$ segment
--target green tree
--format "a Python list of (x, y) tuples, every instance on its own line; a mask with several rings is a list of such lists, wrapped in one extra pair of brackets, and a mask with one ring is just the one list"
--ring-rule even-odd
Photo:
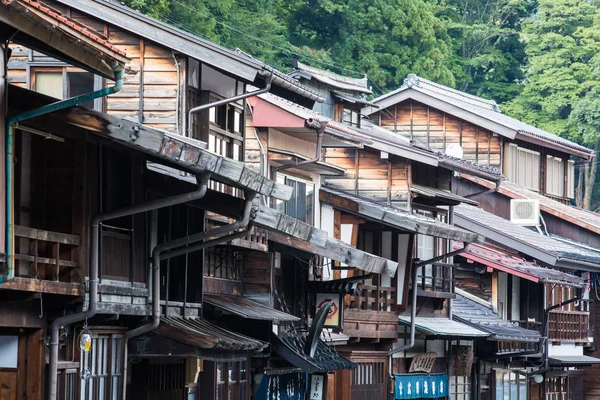
[(288, 26), (290, 42), (295, 45), (324, 50), (330, 54), (332, 59), (346, 68), (345, 74), (350, 70), (368, 74), (372, 81), (386, 90), (394, 89), (399, 86), (406, 75), (413, 72), (443, 84), (454, 85), (454, 77), (449, 66), (451, 50), (445, 24), (437, 15), (443, 9), (437, 3), (420, 0), (376, 0), (367, 2), (359, 0), (297, 0), (288, 5)]
[(452, 64), (452, 71), (456, 79), (456, 88), (480, 96), (493, 99), (502, 103), (518, 95), (521, 87), (519, 83), (523, 78), (522, 66), (525, 58), (524, 45), (519, 36), (522, 19), (529, 13), (535, 4), (534, 0), (446, 0), (443, 15), (448, 21), (448, 30), (453, 43), (454, 53)]
[[(504, 111), (517, 118), (554, 133), (594, 148), (598, 148), (599, 132), (594, 133), (583, 116), (587, 107), (594, 105), (590, 98), (591, 90), (598, 86), (599, 82), (593, 61), (595, 56), (600, 52), (600, 4), (592, 0), (540, 0), (538, 8), (534, 16), (523, 23), (523, 32), (528, 60), (525, 70), (526, 78), (522, 93), (516, 98), (503, 106)], [(590, 164), (588, 172), (580, 176), (580, 193), (578, 205), (589, 208), (598, 165), (594, 162)]]

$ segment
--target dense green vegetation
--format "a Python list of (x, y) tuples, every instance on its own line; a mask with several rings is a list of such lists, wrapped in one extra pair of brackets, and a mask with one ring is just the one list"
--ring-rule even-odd
[[(289, 70), (293, 59), (350, 76), (368, 75), (376, 95), (398, 87), (406, 75), (412, 72), (424, 77), (498, 102), (505, 113), (600, 151), (600, 0), (252, 0), (125, 0), (127, 4), (162, 20), (231, 48), (239, 48), (283, 71)], [(578, 204), (598, 209), (593, 199), (600, 198), (600, 193), (593, 193), (597, 163), (580, 166)]]

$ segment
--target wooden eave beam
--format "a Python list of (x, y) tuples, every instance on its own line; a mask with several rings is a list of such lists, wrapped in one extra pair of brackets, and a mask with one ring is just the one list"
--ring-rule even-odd
[[(46, 115), (54, 120), (84, 129), (104, 138), (138, 151), (158, 158), (189, 172), (195, 174), (210, 172), (212, 178), (229, 185), (257, 192), (262, 195), (273, 197), (287, 202), (292, 196), (293, 188), (273, 181), (264, 177), (247, 166), (242, 162), (233, 160), (213, 153), (197, 145), (202, 142), (196, 141), (137, 123), (87, 109), (83, 107), (73, 107)], [(28, 91), (23, 91), (34, 98), (31, 103), (47, 103), (51, 102), (50, 98)], [(13, 94), (21, 94), (22, 89), (16, 89)]]
[(320, 201), (333, 207), (373, 221), (380, 222), (386, 225), (405, 231), (437, 237), (471, 243), (484, 243), (485, 237), (476, 233), (438, 222), (432, 223), (386, 211), (376, 206), (360, 202), (321, 190), (319, 196)]
[(44, 27), (10, 7), (0, 3), (0, 21), (20, 31), (15, 37), (15, 41), (19, 42), (19, 35), (25, 34), (66, 56), (80, 64), (85, 66), (103, 76), (114, 79), (114, 72), (110, 65), (97, 54), (98, 50), (90, 48), (87, 52), (81, 44), (74, 43), (64, 34), (58, 31)]

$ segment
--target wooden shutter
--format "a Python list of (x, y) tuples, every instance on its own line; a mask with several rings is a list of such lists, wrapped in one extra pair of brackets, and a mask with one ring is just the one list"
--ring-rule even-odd
[(575, 177), (574, 179), (575, 173), (575, 163), (573, 160), (569, 160), (567, 166), (566, 187), (566, 191), (567, 197), (571, 199), (575, 197)]

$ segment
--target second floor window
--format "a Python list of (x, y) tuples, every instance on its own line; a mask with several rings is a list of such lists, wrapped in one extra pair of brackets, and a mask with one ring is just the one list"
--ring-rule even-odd
[(541, 164), (540, 153), (535, 151), (523, 148), (511, 143), (507, 146), (504, 163), (504, 173), (510, 181), (514, 183), (535, 191), (539, 193), (540, 187), (540, 169)]
[(285, 214), (311, 225), (314, 225), (314, 195), (315, 187), (313, 183), (308, 181), (280, 174), (278, 174), (277, 179), (278, 183), (282, 183), (293, 188), (293, 194), (291, 199), (287, 202), (278, 201), (276, 204), (277, 209)]
[[(69, 67), (38, 67), (32, 68), (31, 85), (32, 89), (39, 93), (59, 99), (65, 99), (93, 92), (95, 87), (94, 83), (95, 79), (92, 73)], [(80, 105), (94, 110), (94, 101), (90, 100)]]
[(342, 116), (342, 122), (354, 126), (359, 127), (359, 114), (357, 111), (346, 108), (344, 108)]

